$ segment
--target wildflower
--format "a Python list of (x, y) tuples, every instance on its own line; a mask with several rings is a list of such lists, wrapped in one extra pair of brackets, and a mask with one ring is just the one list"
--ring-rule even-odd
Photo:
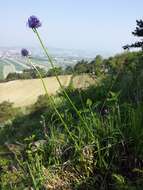
[(41, 26), (42, 25), (39, 19), (35, 16), (30, 16), (28, 19), (28, 24), (29, 28), (35, 29)]
[(28, 50), (27, 49), (23, 49), (21, 50), (21, 54), (23, 57), (27, 57), (29, 54)]

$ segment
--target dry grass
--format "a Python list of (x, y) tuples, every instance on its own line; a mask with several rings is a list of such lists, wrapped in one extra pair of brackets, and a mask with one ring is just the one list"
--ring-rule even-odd
[[(15, 107), (19, 107), (28, 106), (36, 102), (37, 99), (39, 95), (44, 94), (44, 90), (42, 85), (40, 79), (33, 79), (31, 80), (20, 80), (12, 81), (4, 83), (0, 83), (0, 103), (4, 101), (8, 101), (13, 102)], [(77, 87), (81, 88), (82, 87), (86, 87), (89, 83), (93, 83), (95, 81), (92, 79), (87, 75), (83, 75), (81, 76), (76, 76), (73, 80), (74, 86)], [(48, 91), (51, 95), (56, 93), (59, 89), (59, 85), (55, 77), (49, 77), (44, 79)], [(60, 76), (60, 80), (61, 82), (64, 86), (68, 86), (71, 80), (71, 75), (67, 75), (63, 76)]]

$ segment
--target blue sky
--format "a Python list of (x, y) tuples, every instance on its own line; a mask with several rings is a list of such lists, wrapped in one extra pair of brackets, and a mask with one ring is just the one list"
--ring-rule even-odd
[(124, 44), (129, 43), (136, 39), (131, 35), (131, 31), (133, 31), (136, 25), (136, 19), (143, 18), (143, 0), (1, 0), (0, 13), (0, 46), (18, 46), (22, 47), (31, 46), (38, 46), (38, 43), (34, 35), (31, 30), (26, 27), (27, 18), (31, 15), (35, 15), (41, 19), (43, 26), (39, 30), (43, 37), (43, 38), (49, 46), (61, 48), (90, 50), (95, 51), (100, 53), (105, 52), (116, 53), (121, 51)]

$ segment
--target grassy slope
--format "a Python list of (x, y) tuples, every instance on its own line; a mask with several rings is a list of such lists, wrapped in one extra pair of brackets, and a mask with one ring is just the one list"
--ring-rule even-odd
[[(8, 125), (0, 131), (1, 143), (9, 146), (8, 148), (17, 155), (16, 160), (12, 159), (7, 161), (0, 160), (0, 165), (2, 169), (1, 180), (1, 189), (22, 189), (31, 187), (37, 190), (43, 189), (62, 190), (94, 190), (98, 189), (103, 190), (143, 190), (143, 153), (142, 149), (143, 145), (143, 130), (142, 126), (143, 122), (143, 99), (142, 95), (143, 89), (143, 77), (142, 73), (143, 69), (142, 55), (132, 56), (127, 59), (117, 58), (112, 61), (111, 74), (106, 77), (99, 85), (91, 86), (87, 90), (72, 89), (67, 91), (74, 104), (80, 112), (82, 119), (81, 119), (66, 99), (60, 94), (59, 98), (61, 101), (56, 103), (57, 108), (67, 126), (67, 128), (56, 115), (55, 111), (46, 98), (47, 105), (42, 99), (40, 104), (36, 106), (34, 110), (31, 114), (16, 118), (12, 125)], [(114, 65), (119, 60), (125, 66), (121, 73), (117, 75), (118, 67), (116, 72)], [(74, 81), (74, 85), (80, 85), (83, 81), (81, 77), (78, 77), (78, 81)], [(21, 154), (19, 154), (19, 149), (21, 149)]]
[[(2, 102), (6, 100), (8, 100), (14, 103), (15, 107), (22, 106), (27, 106), (32, 104), (36, 101), (38, 96), (45, 93), (44, 92), (43, 87), (42, 88), (41, 81), (38, 79), (35, 79), (31, 80), (22, 80), (12, 81), (0, 84), (0, 102)], [(50, 77), (43, 80), (45, 81), (49, 94), (55, 94), (58, 89), (59, 89), (59, 85), (55, 77)], [(86, 75), (82, 76), (79, 76), (75, 77), (74, 82), (76, 87), (83, 87), (88, 85), (88, 83), (92, 83), (93, 81), (91, 78)], [(60, 76), (60, 79), (63, 85), (65, 86), (69, 85), (71, 77), (70, 75), (65, 75), (67, 76)]]

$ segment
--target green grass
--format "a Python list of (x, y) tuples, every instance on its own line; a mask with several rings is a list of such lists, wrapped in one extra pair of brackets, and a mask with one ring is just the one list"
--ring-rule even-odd
[[(81, 98), (78, 103), (81, 115), (88, 124), (88, 130), (78, 118), (73, 109), (65, 99), (61, 97), (60, 104), (58, 100), (56, 105), (64, 120), (68, 125), (70, 131), (74, 139), (70, 137), (61, 122), (57, 117), (52, 107), (47, 102), (47, 105), (43, 104), (44, 99), (41, 99), (41, 107), (36, 105), (32, 108), (33, 112), (29, 115), (16, 118), (12, 125), (13, 126), (6, 126), (0, 131), (1, 141), (1, 145), (5, 142), (13, 143), (17, 142), (24, 144), (25, 148), (19, 153), (18, 148), (13, 149), (15, 159), (9, 158), (7, 162), (11, 163), (4, 166), (5, 162), (1, 164), (2, 170), (1, 176), (2, 180), (1, 184), (3, 189), (18, 189), (30, 186), (36, 189), (42, 189), (46, 184), (54, 186), (57, 179), (59, 182), (58, 186), (64, 189), (65, 186), (64, 181), (66, 180), (70, 189), (142, 189), (142, 160), (143, 154), (142, 150), (143, 142), (143, 131), (142, 127), (143, 109), (143, 104), (136, 107), (125, 105), (127, 104), (119, 105), (117, 99), (110, 106), (110, 111), (100, 114), (99, 113), (97, 107), (97, 102), (89, 99), (94, 96), (88, 88), (85, 92), (88, 101), (82, 106)], [(8, 165), (16, 166), (16, 171), (7, 170)], [(75, 93), (76, 94), (72, 101), (77, 101), (79, 95)], [(11, 186), (9, 183), (9, 177), (11, 180)]]
[[(37, 102), (29, 109), (29, 113), (16, 117), (11, 124), (6, 124), (0, 131), (0, 141), (1, 149), (0, 153), (2, 153), (7, 149), (7, 154), (0, 154), (1, 182), (0, 180), (1, 189), (22, 189), (31, 187), (37, 190), (50, 189), (92, 190), (118, 190), (120, 189), (125, 190), (129, 189), (134, 190), (143, 190), (143, 184), (143, 130), (142, 126), (143, 122), (143, 98), (142, 94), (143, 90), (142, 79), (142, 53), (127, 54), (120, 55), (112, 59), (109, 72), (103, 76), (96, 85), (83, 89), (74, 89), (71, 82), (69, 87), (63, 90), (56, 96), (52, 96), (52, 100), (47, 96), (40, 96)], [(123, 64), (123, 60), (128, 61), (130, 64)], [(74, 104), (78, 112), (75, 109)]]

